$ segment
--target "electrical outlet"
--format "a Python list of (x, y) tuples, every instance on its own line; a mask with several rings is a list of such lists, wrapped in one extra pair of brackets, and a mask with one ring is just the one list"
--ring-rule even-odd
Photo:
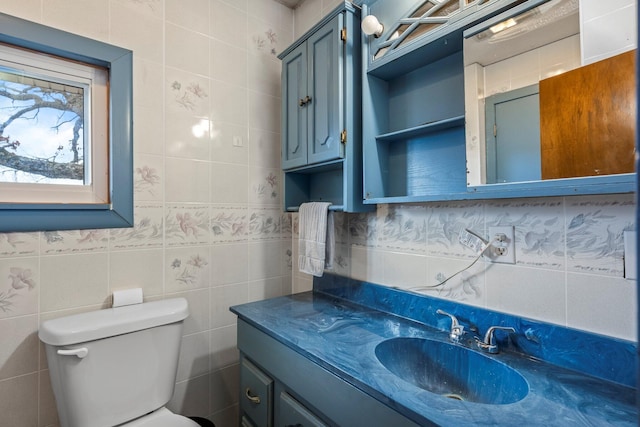
[(493, 262), (498, 263), (515, 264), (515, 231), (513, 226), (498, 226), (494, 227), (489, 227), (489, 234), (491, 247), (489, 259)]

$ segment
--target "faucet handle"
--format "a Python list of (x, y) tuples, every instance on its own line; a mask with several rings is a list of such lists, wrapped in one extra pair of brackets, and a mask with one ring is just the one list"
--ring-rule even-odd
[(445, 315), (451, 318), (451, 326), (449, 338), (453, 341), (458, 342), (462, 336), (464, 332), (464, 326), (460, 325), (456, 317), (455, 316), (440, 309), (435, 312), (438, 314)]
[(501, 330), (508, 331), (514, 333), (517, 331), (512, 327), (492, 326), (488, 328), (488, 329), (482, 342), (476, 338), (477, 344), (480, 349), (489, 353), (494, 354), (499, 352), (498, 346), (495, 341), (495, 336), (494, 332), (497, 330)]

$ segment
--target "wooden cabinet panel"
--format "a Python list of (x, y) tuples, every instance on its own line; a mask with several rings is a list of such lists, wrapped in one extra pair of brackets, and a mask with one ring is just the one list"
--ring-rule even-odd
[(634, 159), (636, 120), (635, 50), (634, 50), (540, 81), (540, 96), (542, 179), (548, 179), (629, 173), (634, 172)]

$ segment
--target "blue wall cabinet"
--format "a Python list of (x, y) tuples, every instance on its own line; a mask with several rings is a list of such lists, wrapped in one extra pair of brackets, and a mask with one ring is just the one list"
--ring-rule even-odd
[(344, 128), (342, 111), (343, 79), (342, 65), (344, 44), (340, 39), (344, 18), (342, 14), (338, 14), (285, 57), (282, 64), (283, 108), (286, 126), (283, 130), (282, 166), (285, 170), (306, 165), (319, 163), (344, 157), (344, 151), (340, 136)]
[(282, 60), (282, 167), (284, 171), (284, 203), (286, 211), (296, 211), (301, 203), (312, 201), (327, 201), (333, 204), (332, 209), (348, 212), (356, 212), (370, 209), (362, 204), (362, 179), (360, 57), (359, 10), (348, 2), (343, 2), (278, 57)]
[(364, 204), (413, 202), (469, 198), (466, 176), (464, 83), (464, 65), (462, 49), (462, 31), (479, 20), (494, 15), (511, 6), (514, 2), (510, 0), (497, 0), (486, 2), (443, 2), (436, 4), (429, 0), (401, 0), (394, 2), (379, 0), (363, 4), (363, 15), (375, 15), (385, 27), (379, 38), (363, 35), (363, 98)]

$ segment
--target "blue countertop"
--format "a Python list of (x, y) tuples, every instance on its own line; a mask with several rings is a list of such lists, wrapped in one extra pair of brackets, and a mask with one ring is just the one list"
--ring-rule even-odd
[[(246, 322), (412, 420), (420, 424), (434, 423), (444, 426), (512, 425), (535, 426), (561, 425), (566, 426), (637, 426), (637, 414), (634, 388), (620, 383), (609, 381), (552, 364), (511, 349), (495, 355), (482, 354), (499, 361), (518, 371), (528, 383), (529, 393), (519, 402), (497, 405), (455, 400), (422, 389), (399, 378), (384, 367), (374, 354), (376, 346), (386, 340), (398, 337), (422, 338), (447, 342), (449, 335), (438, 328), (321, 292), (309, 292), (236, 306), (230, 309)], [(444, 306), (450, 307), (451, 302), (447, 302)]]

